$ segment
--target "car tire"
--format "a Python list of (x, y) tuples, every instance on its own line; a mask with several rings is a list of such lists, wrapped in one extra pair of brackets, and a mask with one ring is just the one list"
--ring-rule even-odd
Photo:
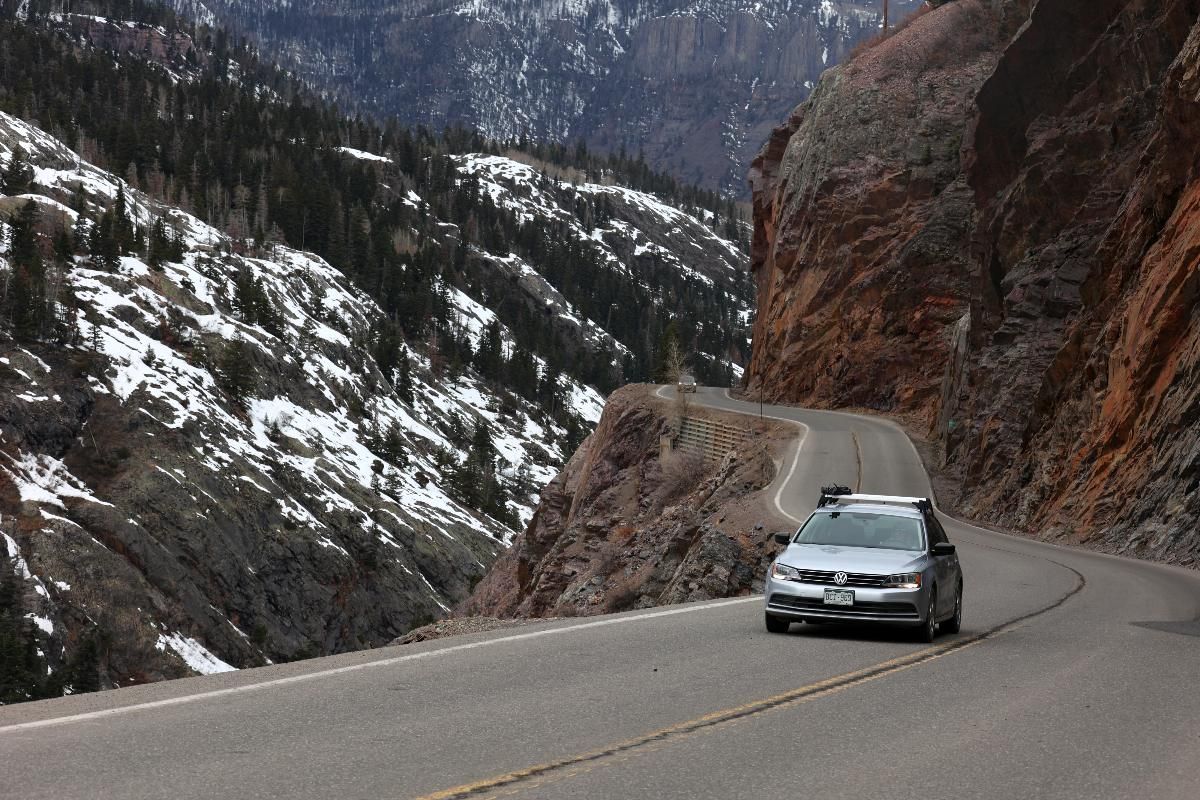
[(963, 597), (962, 596), (963, 588), (960, 582), (956, 596), (954, 615), (948, 620), (943, 622), (941, 627), (944, 632), (952, 634), (956, 634), (961, 630), (962, 610)]
[(769, 633), (783, 634), (788, 632), (790, 625), (790, 620), (778, 617), (767, 613), (765, 616), (765, 624), (766, 628)]
[(932, 643), (936, 638), (938, 626), (936, 615), (937, 592), (935, 588), (930, 591), (929, 602), (926, 617), (918, 630), (917, 637), (919, 642), (926, 643)]

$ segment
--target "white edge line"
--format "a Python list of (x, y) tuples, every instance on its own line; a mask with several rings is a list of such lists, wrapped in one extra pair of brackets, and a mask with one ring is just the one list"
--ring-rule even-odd
[[(781, 497), (784, 490), (791, 481), (798, 466), (802, 450), (806, 442), (810, 429), (808, 425), (800, 421), (778, 416), (766, 414), (760, 414), (759, 416), (789, 423), (803, 429), (796, 443), (791, 466), (783, 481), (776, 491), (774, 498), (774, 505), (781, 514), (798, 524), (803, 521), (784, 509), (781, 503)], [(715, 410), (750, 416), (756, 416), (751, 412), (709, 406)], [(724, 389), (724, 396), (731, 402), (740, 402), (731, 397), (728, 389)]]
[[(1182, 566), (1047, 541), (1031, 536), (983, 527), (949, 513), (942, 509), (938, 503), (928, 471), (924, 467), (924, 460), (908, 432), (896, 421), (882, 417), (875, 417), (832, 409), (811, 409), (800, 407), (788, 407), (796, 410), (841, 416), (870, 423), (876, 423), (890, 428), (901, 435), (908, 444), (930, 483), (929, 497), (937, 513), (961, 526), (982, 534), (1001, 537), (1019, 543), (1051, 548), (1060, 552), (1152, 567), (1178, 575), (1194, 576), (1195, 571)], [(715, 410), (757, 417), (752, 411), (743, 411), (709, 406)], [(726, 399), (734, 403), (748, 403), (733, 398), (728, 388), (723, 393)], [(799, 425), (805, 423), (781, 417), (766, 415), (772, 418)]]
[(124, 706), (9, 725), (0, 727), (0, 734), (50, 727), (110, 717), (136, 711), (167, 707), (287, 685), (326, 677), (421, 660), (437, 656), (477, 649), (503, 643), (528, 640), (587, 629), (713, 609), (738, 604), (761, 601), (761, 597), (756, 595), (614, 618), (605, 619), (450, 646), (442, 648), (265, 681)]
[[(781, 498), (784, 490), (790, 482), (797, 468), (802, 450), (810, 430), (809, 426), (800, 421), (769, 414), (756, 414), (752, 412), (706, 405), (707, 409), (721, 413), (730, 413), (753, 417), (766, 418), (784, 422), (799, 427), (802, 431), (795, 446), (790, 469), (777, 489), (773, 498), (774, 507), (785, 517), (798, 524), (804, 521), (784, 509), (781, 503)], [(662, 385), (654, 394), (661, 399), (670, 400), (661, 393), (668, 389), (670, 385)], [(729, 393), (730, 389), (724, 389), (724, 395), (727, 400), (734, 403), (743, 402), (733, 399)]]

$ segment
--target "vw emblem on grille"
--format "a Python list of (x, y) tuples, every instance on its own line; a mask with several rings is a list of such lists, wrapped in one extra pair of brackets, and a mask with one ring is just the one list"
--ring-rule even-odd
[(847, 573), (843, 572), (837, 572), (834, 577), (834, 581), (837, 585), (841, 586), (846, 584), (848, 577)]

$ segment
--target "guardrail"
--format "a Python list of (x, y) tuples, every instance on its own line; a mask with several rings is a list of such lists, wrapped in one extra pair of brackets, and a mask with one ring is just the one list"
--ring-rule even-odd
[(706, 461), (717, 461), (746, 441), (750, 432), (725, 423), (701, 418), (683, 417), (678, 432), (673, 438), (664, 437), (665, 453), (675, 449), (701, 454)]

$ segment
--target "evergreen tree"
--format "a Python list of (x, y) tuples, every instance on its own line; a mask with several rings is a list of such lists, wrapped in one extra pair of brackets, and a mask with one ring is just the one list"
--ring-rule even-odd
[(486, 419), (479, 417), (475, 422), (471, 439), (471, 450), (470, 457), (476, 460), (479, 464), (490, 466), (497, 455), (490, 424)]
[(33, 171), (26, 160), (26, 154), (18, 144), (13, 150), (6, 168), (0, 176), (0, 192), (8, 196), (23, 194), (29, 191), (34, 175)]
[(10, 703), (33, 699), (39, 696), (40, 671), (36, 653), (36, 642), (31, 625), (24, 616), (20, 580), (15, 572), (13, 563), (8, 557), (0, 558), (0, 703)]
[(91, 226), (89, 237), (89, 249), (97, 265), (101, 269), (114, 272), (119, 266), (121, 253), (118, 240), (114, 230), (114, 216), (111, 210), (103, 213), (95, 224)]
[(8, 293), (6, 315), (12, 322), (14, 335), (21, 340), (30, 340), (41, 334), (47, 321), (48, 307), (45, 291), (45, 269), (36, 227), (40, 214), (40, 209), (34, 201), (24, 203), (19, 213), (12, 223), (12, 234), (10, 251), (13, 268), (11, 286)]
[(129, 217), (127, 201), (124, 189), (124, 184), (119, 184), (116, 196), (113, 204), (109, 211), (112, 216), (112, 226), (111, 231), (119, 254), (124, 255), (139, 249), (136, 245), (136, 234), (133, 223)]
[(506, 375), (507, 385), (515, 392), (526, 399), (531, 400), (536, 399), (538, 387), (538, 376), (537, 367), (531, 354), (525, 347), (514, 347), (506, 368)]
[(243, 266), (235, 277), (233, 305), (243, 320), (248, 324), (256, 324), (275, 336), (282, 336), (283, 322), (272, 302), (261, 277), (252, 274), (249, 267)]
[(397, 373), (398, 373), (396, 387), (397, 393), (401, 400), (411, 407), (415, 401), (410, 362), (407, 353), (403, 352), (398, 362)]
[(485, 328), (477, 350), (474, 355), (473, 362), (476, 369), (484, 378), (493, 381), (502, 379), (504, 363), (499, 321), (492, 319)]
[(165, 262), (173, 260), (174, 250), (173, 244), (167, 233), (163, 220), (159, 218), (155, 222), (151, 229), (149, 240), (147, 260), (150, 267), (157, 271), (161, 271)]
[(250, 347), (242, 339), (235, 339), (224, 346), (217, 369), (217, 377), (219, 385), (239, 407), (245, 408), (248, 395), (254, 390), (256, 378), (250, 359)]
[(407, 467), (409, 462), (407, 450), (404, 444), (404, 439), (398, 424), (392, 423), (383, 439), (381, 450), (389, 462), (398, 467), (403, 468)]

